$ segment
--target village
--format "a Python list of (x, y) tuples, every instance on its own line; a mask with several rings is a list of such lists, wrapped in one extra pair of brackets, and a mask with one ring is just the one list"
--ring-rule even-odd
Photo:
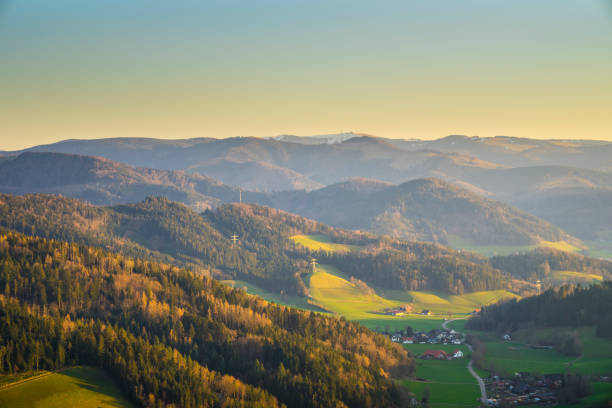
[(434, 329), (428, 332), (413, 332), (409, 326), (405, 331), (398, 331), (389, 335), (392, 342), (404, 344), (449, 344), (460, 345), (464, 343), (464, 336), (452, 329), (447, 330), (445, 329)]
[(563, 374), (555, 374), (535, 375), (531, 373), (521, 372), (509, 377), (491, 376), (484, 379), (488, 397), (488, 406), (494, 407), (509, 406), (532, 405), (543, 405), (541, 406), (555, 405), (558, 401), (558, 392), (563, 385)]

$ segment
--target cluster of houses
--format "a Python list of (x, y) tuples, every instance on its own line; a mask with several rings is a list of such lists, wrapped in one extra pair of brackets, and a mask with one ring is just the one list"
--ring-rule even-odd
[(413, 312), (413, 308), (409, 305), (405, 305), (405, 306), (395, 308), (385, 309), (383, 313), (386, 315), (397, 316), (403, 316), (407, 314), (414, 313), (422, 315), (432, 315), (431, 311), (427, 309), (423, 309), (420, 313)]
[(488, 400), (488, 406), (494, 407), (505, 406), (534, 405), (553, 405), (557, 403), (557, 397), (558, 391), (563, 385), (563, 379), (562, 374), (548, 374), (536, 376), (530, 373), (516, 373), (512, 376), (507, 378), (494, 376), (484, 379), (487, 390)]
[(464, 343), (464, 336), (454, 330), (447, 330), (435, 329), (426, 333), (424, 332), (415, 332), (410, 337), (399, 332), (391, 335), (390, 337), (392, 342), (407, 344), (452, 344), (459, 345)]

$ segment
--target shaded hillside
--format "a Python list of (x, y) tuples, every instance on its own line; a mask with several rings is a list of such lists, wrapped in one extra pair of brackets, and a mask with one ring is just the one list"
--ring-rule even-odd
[(607, 239), (612, 241), (612, 189), (604, 188), (560, 188), (536, 192), (516, 201), (515, 205), (562, 228), (575, 236), (585, 240)]
[(94, 204), (108, 205), (138, 201), (153, 195), (163, 195), (202, 210), (227, 201), (239, 201), (239, 192), (237, 188), (228, 186), (209, 177), (176, 171), (136, 168), (99, 157), (54, 153), (25, 153), (0, 163), (0, 191), (13, 194), (36, 193), (55, 193), (73, 197), (88, 201)]
[[(29, 150), (50, 151), (101, 156), (135, 166), (197, 172), (215, 177), (224, 182), (255, 190), (268, 191), (303, 189), (309, 190), (356, 177), (373, 178), (397, 184), (419, 177), (438, 177), (448, 181), (472, 184), (476, 188), (496, 194), (512, 194), (499, 181), (510, 182), (512, 191), (521, 185), (527, 190), (534, 190), (534, 184), (520, 174), (508, 173), (503, 169), (525, 167), (532, 177), (539, 178), (538, 186), (545, 177), (549, 183), (562, 183), (567, 187), (568, 177), (573, 178), (573, 186), (597, 185), (611, 187), (612, 179), (602, 180), (598, 173), (583, 172), (577, 179), (572, 169), (610, 170), (612, 166), (612, 143), (595, 141), (555, 141), (500, 137), (496, 138), (473, 138), (454, 136), (432, 141), (387, 139), (356, 134), (351, 138), (344, 134), (305, 139), (303, 144), (297, 137), (281, 137), (274, 139), (245, 138), (168, 140), (124, 138), (91, 140), (69, 140), (49, 145), (35, 147)], [(320, 143), (312, 144), (313, 140), (334, 141), (338, 143)], [(555, 167), (556, 174), (547, 170), (548, 165)], [(256, 179), (247, 169), (258, 175)]]
[[(227, 279), (242, 279), (277, 293), (281, 291), (303, 295), (308, 293), (303, 279), (309, 274), (308, 262), (312, 252), (294, 243), (292, 236), (302, 234), (324, 234), (337, 242), (363, 246), (367, 250), (358, 259), (376, 260), (371, 270), (360, 279), (385, 287), (391, 287), (404, 273), (411, 276), (409, 287), (416, 290), (434, 290), (455, 293), (456, 284), (449, 286), (448, 281), (461, 282), (466, 291), (506, 288), (503, 275), (487, 266), (485, 259), (468, 253), (463, 254), (431, 244), (411, 243), (333, 228), (308, 219), (270, 208), (246, 204), (226, 205), (200, 215), (183, 205), (159, 198), (149, 199), (139, 203), (109, 208), (100, 208), (62, 197), (42, 195), (19, 196), (1, 195), (0, 200), (0, 226), (29, 234), (69, 240), (104, 247), (116, 252), (139, 255), (196, 268), (203, 273)], [(235, 244), (228, 238), (236, 233), (240, 240)]]
[(589, 169), (608, 170), (612, 169), (612, 143), (607, 141), (587, 140), (545, 140), (503, 136), (487, 137), (452, 135), (440, 139), (428, 141), (416, 140), (392, 140), (393, 143), (405, 149), (430, 149), (445, 152), (454, 152), (466, 154), (485, 160), (511, 167), (522, 167), (560, 165)]
[(358, 136), (335, 144), (305, 144), (269, 139), (248, 138), (169, 140), (143, 139), (129, 139), (71, 140), (29, 149), (35, 151), (49, 151), (89, 155), (97, 155), (135, 166), (196, 172), (218, 178), (224, 182), (255, 190), (270, 191), (301, 189), (309, 190), (354, 177), (365, 177), (400, 183), (412, 178), (434, 175), (436, 171), (456, 172), (460, 169), (477, 167), (494, 168), (499, 166), (462, 154), (447, 154), (431, 150), (409, 151), (398, 147), (386, 140), (369, 136)]
[[(243, 201), (273, 206), (339, 227), (364, 230), (403, 238), (448, 244), (450, 236), (476, 243), (499, 244), (505, 245), (537, 243), (541, 240), (577, 242), (557, 228), (511, 207), (470, 193), (477, 189), (474, 184), (464, 183), (468, 188), (463, 189), (438, 181), (431, 180), (420, 186), (417, 180), (397, 186), (382, 182), (354, 179), (309, 192), (299, 191), (274, 193), (242, 192)], [(182, 172), (133, 167), (98, 157), (56, 153), (24, 153), (0, 163), (0, 191), (14, 194), (35, 193), (55, 193), (77, 198), (99, 205), (109, 205), (139, 201), (149, 196), (165, 196), (172, 200), (181, 202), (199, 211), (241, 199), (239, 190), (209, 177)], [(513, 192), (512, 198), (529, 210), (561, 223), (567, 222), (563, 215), (573, 215), (572, 221), (576, 227), (583, 225), (582, 232), (597, 232), (586, 227), (593, 224), (595, 213), (580, 210), (579, 202), (570, 197), (558, 203), (553, 200), (547, 200), (543, 211), (536, 211), (538, 197), (548, 193), (553, 194), (564, 185), (551, 182), (550, 174), (562, 174), (555, 168), (549, 168), (538, 178), (528, 169), (493, 169), (497, 182), (484, 186), (490, 190), (502, 188)], [(260, 165), (256, 162), (236, 163), (229, 168), (222, 167), (230, 179), (236, 166), (244, 168), (244, 175), (254, 182), (253, 187), (276, 182), (257, 171)], [(361, 136), (341, 143), (343, 150), (358, 148), (364, 143), (377, 148), (368, 150), (369, 157), (374, 158), (388, 149), (388, 142)], [(598, 185), (605, 185), (608, 174), (574, 169), (576, 176), (570, 179), (598, 178)], [(427, 153), (433, 155), (428, 160), (436, 165), (439, 170), (462, 158), (448, 156), (440, 157), (433, 153)], [(604, 205), (596, 214), (606, 215), (609, 208)], [(356, 158), (350, 165), (358, 169), (360, 161)], [(329, 174), (336, 176), (336, 171), (351, 171), (337, 168)], [(606, 231), (604, 221), (597, 230)], [(485, 171), (484, 167), (475, 166), (480, 171)], [(254, 151), (243, 154), (259, 154)], [(339, 162), (335, 166), (346, 166)], [(583, 178), (577, 176), (586, 173)]]
[(36, 369), (56, 369), (67, 365), (86, 364), (105, 368), (116, 378), (130, 398), (142, 406), (221, 407), (325, 407), (372, 406), (405, 407), (410, 402), (391, 380), (390, 375), (410, 375), (413, 371), (413, 361), (402, 347), (354, 323), (275, 305), (174, 266), (125, 257), (91, 247), (9, 233), (0, 233), (0, 327), (1, 373), (19, 373)]
[(475, 317), (469, 320), (467, 326), (476, 329), (513, 331), (523, 327), (554, 327), (565, 326), (576, 327), (592, 325), (597, 325), (597, 334), (603, 337), (612, 337), (612, 319), (609, 312), (612, 308), (612, 281), (608, 281), (585, 288), (573, 286), (566, 286), (556, 289), (551, 289), (538, 296), (529, 297), (518, 301), (514, 300), (504, 303), (484, 307)]
[(292, 192), (280, 193), (273, 196), (273, 205), (328, 224), (344, 228), (365, 230), (413, 240), (447, 243), (450, 236), (471, 240), (476, 243), (490, 244), (520, 245), (537, 243), (542, 240), (557, 241), (577, 241), (557, 227), (503, 203), (482, 197), (463, 189), (435, 179), (422, 179), (408, 182), (398, 186), (367, 180), (353, 180), (310, 192)]

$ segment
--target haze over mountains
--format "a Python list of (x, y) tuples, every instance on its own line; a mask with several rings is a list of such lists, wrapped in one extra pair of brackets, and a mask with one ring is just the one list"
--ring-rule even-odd
[[(508, 137), (487, 138), (452, 136), (432, 141), (387, 139), (352, 133), (308, 137), (282, 136), (267, 139), (251, 138), (166, 140), (130, 138), (67, 141), (30, 148), (28, 152), (56, 152), (99, 156), (140, 168), (99, 162), (90, 170), (63, 169), (73, 175), (96, 174), (93, 178), (77, 181), (57, 175), (61, 180), (47, 180), (55, 174), (50, 168), (41, 172), (42, 179), (15, 178), (25, 168), (34, 169), (33, 163), (43, 157), (23, 156), (0, 164), (2, 191), (11, 193), (56, 192), (103, 204), (137, 201), (149, 195), (164, 195), (198, 209), (213, 207), (221, 203), (238, 201), (238, 187), (246, 191), (243, 200), (280, 208), (345, 228), (357, 228), (409, 238), (445, 243), (454, 235), (477, 242), (527, 244), (543, 239), (576, 242), (570, 235), (583, 240), (608, 240), (612, 226), (612, 171), (612, 143), (600, 141), (537, 140)], [(416, 197), (410, 180), (433, 177), (447, 182), (427, 180), (429, 195)], [(64, 155), (45, 158), (51, 168), (54, 161), (79, 161)], [(15, 173), (9, 169), (17, 165), (25, 166)], [(92, 166), (91, 162), (83, 159), (82, 166)], [(5, 157), (21, 152), (4, 152)]]

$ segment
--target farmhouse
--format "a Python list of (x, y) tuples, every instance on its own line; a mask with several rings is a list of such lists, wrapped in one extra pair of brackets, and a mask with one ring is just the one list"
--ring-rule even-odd
[(427, 309), (423, 309), (425, 310), (422, 310), (421, 314), (424, 315), (430, 315), (433, 313), (429, 310)]
[(452, 357), (455, 358), (463, 358), (464, 355), (462, 351), (458, 349), (457, 348), (454, 352)]
[(448, 359), (448, 357), (447, 353), (442, 350), (426, 350), (422, 356), (421, 357), (421, 358), (426, 359), (440, 359), (438, 360)]

